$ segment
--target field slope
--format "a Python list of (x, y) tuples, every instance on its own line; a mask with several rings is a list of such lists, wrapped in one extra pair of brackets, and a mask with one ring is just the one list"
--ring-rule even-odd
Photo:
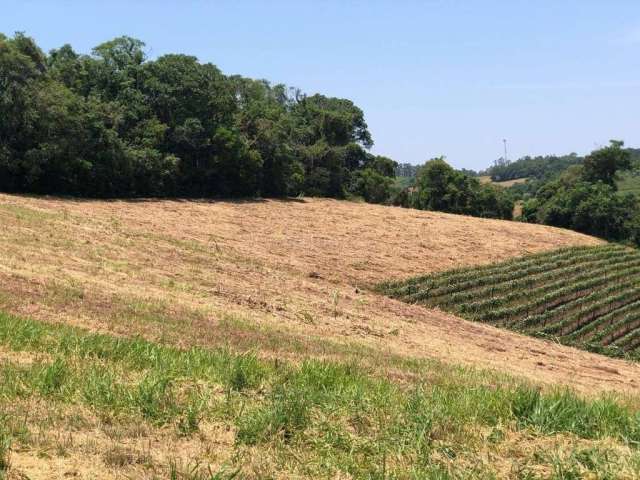
[(371, 287), (390, 278), (399, 279), (461, 267), (488, 264), (526, 254), (578, 245), (598, 245), (601, 241), (571, 231), (535, 225), (330, 200), (225, 202), (195, 201), (89, 201), (0, 195), (0, 310), (41, 320), (69, 324), (118, 335), (137, 335), (187, 346), (231, 345), (240, 349), (257, 349), (266, 355), (294, 358), (310, 356), (332, 357), (339, 354), (325, 345), (328, 339), (340, 345), (362, 345), (391, 354), (442, 359), (449, 362), (501, 369), (539, 381), (570, 384), (586, 391), (640, 388), (635, 382), (640, 372), (635, 365), (586, 354), (568, 354), (565, 348), (548, 347), (545, 342), (516, 335), (490, 326), (464, 321), (444, 312), (393, 300), (370, 291)]
[[(531, 253), (603, 243), (591, 237), (548, 227), (330, 200), (212, 202), (171, 200), (93, 201), (0, 195), (0, 478), (58, 478), (64, 476), (104, 478), (233, 478), (288, 478), (530, 478), (622, 472), (625, 479), (640, 474), (640, 459), (635, 444), (640, 438), (638, 423), (638, 365), (581, 351), (466, 320), (422, 305), (411, 305), (374, 293), (371, 288), (383, 280), (485, 265)], [(568, 384), (579, 392), (561, 390)]]
[(556, 339), (562, 343), (615, 356), (623, 356), (635, 359), (640, 358), (640, 251), (615, 244), (597, 247), (576, 247), (523, 257), (485, 267), (471, 268), (418, 277), (405, 281), (382, 284), (381, 290), (391, 296), (407, 301), (445, 309), (466, 318), (492, 324), (532, 335)]

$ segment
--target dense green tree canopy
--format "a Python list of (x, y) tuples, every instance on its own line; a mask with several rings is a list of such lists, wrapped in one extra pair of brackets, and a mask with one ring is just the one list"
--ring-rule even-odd
[(366, 152), (374, 144), (361, 110), (349, 100), (316, 95), (308, 96), (284, 86), (237, 76), (226, 77), (215, 65), (201, 63), (193, 56), (172, 54), (148, 61), (143, 41), (123, 36), (96, 46), (89, 55), (77, 54), (69, 44), (44, 54), (30, 38), (18, 33), (12, 38), (0, 35), (0, 190), (105, 197), (122, 196), (281, 196), (301, 194), (341, 197), (354, 193), (379, 202), (386, 201), (396, 162)]
[(477, 178), (450, 166), (442, 157), (427, 161), (418, 171), (415, 187), (410, 188), (411, 194), (397, 195), (397, 204), (428, 210), (435, 210), (475, 216), (511, 219), (513, 210), (513, 200), (504, 189), (491, 185), (482, 185)]
[(585, 158), (583, 172), (584, 179), (589, 182), (595, 182), (600, 181), (615, 188), (615, 178), (618, 171), (630, 168), (631, 164), (631, 156), (629, 152), (622, 149), (624, 142), (615, 140), (611, 140), (609, 146), (594, 151)]
[(568, 155), (560, 156), (551, 155), (547, 156), (538, 156), (534, 157), (526, 156), (514, 161), (499, 161), (494, 165), (483, 171), (479, 174), (490, 176), (492, 180), (496, 182), (522, 178), (537, 179), (548, 179), (562, 172), (570, 166), (583, 163), (584, 158), (574, 153)]
[(607, 239), (619, 241), (627, 241), (637, 243), (640, 238), (640, 204), (633, 194), (619, 195), (615, 183), (616, 174), (621, 169), (629, 168), (631, 152), (622, 149), (623, 143), (619, 141), (612, 141), (609, 146), (594, 151), (585, 157), (583, 165), (574, 165), (567, 169), (559, 176), (537, 186), (535, 192), (523, 204), (522, 214), (523, 220), (568, 228)]

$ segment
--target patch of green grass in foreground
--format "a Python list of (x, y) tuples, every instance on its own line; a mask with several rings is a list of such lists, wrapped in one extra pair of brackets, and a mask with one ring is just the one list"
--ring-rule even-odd
[[(518, 382), (493, 384), (481, 376), (466, 375), (463, 383), (455, 374), (439, 376), (434, 372), (405, 386), (379, 377), (372, 368), (310, 359), (298, 365), (261, 359), (255, 355), (234, 353), (226, 349), (179, 349), (142, 340), (96, 334), (68, 326), (50, 325), (0, 313), (0, 347), (36, 357), (28, 362), (3, 361), (0, 365), (0, 414), (14, 400), (40, 398), (54, 405), (84, 405), (103, 417), (120, 417), (175, 429), (177, 435), (189, 436), (197, 432), (202, 421), (221, 421), (234, 426), (236, 449), (255, 447), (272, 456), (277, 469), (312, 478), (331, 476), (343, 471), (355, 478), (494, 478), (498, 475), (491, 463), (479, 460), (488, 443), (498, 449), (509, 434), (523, 433), (535, 439), (565, 433), (580, 439), (607, 439), (630, 449), (633, 458), (616, 458), (614, 453), (595, 449), (573, 451), (569, 459), (536, 453), (530, 458), (515, 459), (513, 478), (536, 478), (530, 465), (545, 465), (556, 478), (578, 478), (590, 471), (600, 478), (616, 464), (640, 476), (640, 414), (609, 395), (585, 400), (569, 390), (542, 392), (533, 386)], [(0, 472), (9, 461), (8, 444), (13, 435), (6, 421), (0, 427)], [(242, 456), (238, 456), (233, 468), (242, 467)]]

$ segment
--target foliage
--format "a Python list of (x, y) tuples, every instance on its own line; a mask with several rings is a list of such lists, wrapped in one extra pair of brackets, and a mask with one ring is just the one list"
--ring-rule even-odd
[(586, 157), (583, 165), (574, 165), (567, 169), (556, 179), (536, 184), (533, 195), (526, 196), (522, 206), (522, 220), (567, 228), (608, 239), (636, 243), (640, 240), (640, 203), (634, 194), (618, 194), (615, 181), (619, 169), (631, 167), (629, 151), (622, 149), (623, 142), (612, 141), (610, 146), (596, 150)]
[(503, 189), (490, 185), (482, 185), (478, 179), (453, 168), (442, 158), (435, 158), (425, 163), (418, 171), (415, 188), (411, 189), (413, 193), (396, 197), (396, 203), (426, 210), (434, 210), (476, 216), (508, 219), (512, 218), (513, 201)]
[(497, 182), (522, 178), (549, 179), (567, 169), (569, 166), (582, 163), (584, 159), (576, 154), (572, 153), (568, 155), (560, 156), (551, 155), (549, 156), (538, 156), (534, 157), (526, 156), (512, 162), (508, 161), (496, 162), (496, 164), (481, 172), (480, 175), (486, 175), (490, 176), (492, 180)]
[(586, 182), (602, 182), (615, 188), (616, 173), (620, 170), (628, 169), (631, 165), (630, 156), (629, 152), (622, 149), (624, 142), (615, 140), (611, 140), (609, 146), (594, 151), (585, 158), (583, 168), (583, 177)]
[(354, 183), (351, 188), (352, 193), (362, 196), (367, 202), (376, 203), (383, 203), (388, 200), (391, 194), (391, 190), (393, 183), (393, 179), (383, 175), (373, 168), (366, 168), (357, 172), (354, 176)]
[(395, 173), (396, 177), (412, 178), (416, 177), (420, 166), (407, 163), (399, 163), (395, 169)]
[(0, 37), (0, 191), (76, 195), (95, 197), (160, 196), (218, 197), (225, 196), (281, 196), (301, 194), (342, 197), (353, 187), (360, 194), (375, 201), (385, 201), (395, 166), (393, 161), (367, 153), (373, 142), (361, 109), (348, 100), (319, 95), (308, 96), (282, 85), (271, 85), (265, 81), (225, 75), (214, 65), (200, 63), (194, 56), (170, 54), (148, 61), (143, 41), (123, 36), (96, 46), (90, 55), (77, 54), (68, 44), (45, 55), (31, 38), (19, 33), (12, 38)]

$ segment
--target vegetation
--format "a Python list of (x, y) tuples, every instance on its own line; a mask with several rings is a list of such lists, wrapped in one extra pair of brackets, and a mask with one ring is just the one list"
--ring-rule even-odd
[(0, 35), (0, 89), (5, 92), (0, 101), (0, 191), (104, 197), (182, 196), (187, 197), (276, 197), (301, 195), (338, 197), (356, 196), (373, 203), (388, 203), (481, 216), (509, 218), (512, 210), (505, 195), (490, 187), (482, 186), (466, 172), (455, 172), (449, 167), (440, 173), (447, 178), (434, 178), (432, 163), (419, 176), (419, 195), (413, 200), (408, 187), (393, 185), (396, 172), (415, 174), (415, 168), (399, 167), (393, 160), (367, 152), (373, 142), (362, 111), (349, 100), (304, 94), (300, 91), (238, 76), (226, 76), (211, 64), (201, 64), (193, 56), (172, 54), (148, 61), (144, 52), (144, 42), (128, 37), (120, 37), (95, 47), (90, 55), (77, 54), (68, 44), (45, 55), (31, 38), (19, 33), (12, 38)]
[[(561, 156), (552, 155), (531, 157), (527, 156), (523, 157), (513, 162), (508, 160), (502, 159), (497, 160), (493, 165), (485, 170), (480, 172), (480, 175), (490, 176), (492, 181), (497, 182), (526, 178), (547, 181), (557, 177), (573, 165), (582, 165), (585, 161), (585, 157), (579, 156), (575, 153)], [(623, 150), (635, 163), (640, 159), (640, 149), (627, 148)]]
[(415, 185), (407, 188), (395, 195), (394, 203), (398, 205), (426, 210), (432, 210), (483, 217), (511, 219), (513, 210), (513, 197), (502, 188), (487, 184), (482, 184), (479, 179), (464, 172), (453, 168), (442, 158), (435, 158), (427, 162), (418, 169)]
[(490, 176), (491, 180), (495, 182), (499, 182), (523, 178), (548, 179), (558, 175), (572, 165), (581, 164), (585, 159), (574, 153), (568, 155), (560, 156), (551, 155), (549, 156), (538, 156), (534, 157), (526, 156), (512, 162), (502, 159), (496, 161), (494, 165), (481, 172), (480, 175), (485, 175)]
[[(177, 458), (156, 466), (150, 457), (138, 458), (125, 450), (112, 448), (103, 458), (110, 468), (122, 468), (138, 461), (141, 470), (174, 478), (253, 478), (283, 472), (288, 476), (313, 478), (342, 475), (358, 478), (564, 478), (559, 472), (573, 472), (573, 479), (587, 474), (602, 477), (613, 471), (631, 476), (640, 473), (640, 458), (637, 450), (640, 434), (637, 411), (610, 396), (584, 399), (565, 389), (542, 392), (533, 386), (471, 370), (459, 370), (428, 362), (399, 362), (398, 367), (414, 371), (415, 380), (402, 386), (358, 365), (308, 360), (299, 365), (260, 359), (253, 354), (195, 348), (184, 350), (145, 341), (97, 334), (66, 326), (49, 325), (0, 313), (0, 351), (35, 356), (34, 362), (3, 361), (0, 367), (0, 411), (4, 412), (3, 439), (20, 450), (42, 440), (46, 427), (62, 428), (65, 417), (55, 413), (72, 405), (77, 414), (73, 417), (76, 431), (95, 414), (100, 429), (138, 423), (137, 436), (157, 430), (172, 431), (177, 438), (198, 438), (206, 426), (217, 422), (232, 428), (233, 436), (225, 460), (215, 466), (199, 464), (179, 474)], [(522, 436), (549, 441), (506, 464), (501, 456), (513, 451)], [(270, 469), (252, 470), (252, 458), (258, 452)], [(21, 410), (26, 402), (41, 402), (46, 410)], [(489, 462), (476, 462), (481, 455), (489, 455)], [(551, 447), (554, 440), (563, 445), (562, 450)], [(5, 470), (11, 471), (11, 464), (5, 461)]]
[(494, 324), (532, 335), (553, 338), (563, 343), (591, 351), (640, 360), (640, 251), (617, 245), (607, 245), (599, 247), (576, 247), (523, 257), (510, 261), (483, 267), (450, 271), (382, 285), (382, 291), (396, 298), (446, 309), (468, 319)]
[(107, 197), (174, 196), (201, 197), (312, 195), (338, 197), (356, 193), (372, 201), (386, 201), (394, 172), (394, 161), (367, 153), (373, 142), (362, 111), (349, 100), (312, 95), (263, 81), (222, 74), (213, 64), (200, 64), (195, 57), (179, 54), (164, 55), (155, 60), (146, 59), (143, 42), (129, 37), (120, 37), (97, 46), (90, 55), (77, 54), (68, 44), (45, 55), (31, 38), (19, 33), (10, 39), (0, 34), (0, 191)]
[(620, 195), (633, 194), (637, 196), (640, 195), (640, 172), (636, 167), (632, 170), (626, 171), (621, 173), (617, 182), (616, 182), (618, 194)]
[(395, 172), (396, 177), (411, 178), (416, 178), (420, 166), (407, 163), (400, 163), (396, 165)]
[(629, 151), (622, 148), (623, 142), (613, 141), (609, 146), (596, 150), (586, 157), (583, 165), (571, 167), (558, 178), (543, 184), (537, 188), (534, 196), (525, 200), (522, 209), (522, 220), (567, 228), (608, 239), (638, 244), (640, 237), (640, 205), (637, 198), (631, 194), (621, 195), (617, 194), (616, 180), (618, 171), (629, 168), (631, 164)]

